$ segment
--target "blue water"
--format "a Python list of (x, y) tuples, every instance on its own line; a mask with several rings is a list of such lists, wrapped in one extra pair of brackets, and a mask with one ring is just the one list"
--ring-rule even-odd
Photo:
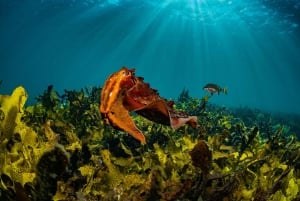
[(131, 0), (109, 0), (105, 1), (95, 0), (48, 0), (34, 1), (0, 0), (0, 80), (3, 80), (0, 89), (1, 94), (9, 94), (17, 85), (24, 85), (30, 97), (29, 103), (33, 103), (35, 97), (46, 89), (51, 83), (60, 93), (65, 89), (79, 89), (86, 86), (101, 86), (109, 74), (115, 72), (122, 66), (135, 67), (137, 75), (142, 76), (165, 98), (177, 98), (183, 88), (188, 89), (191, 96), (200, 98), (207, 93), (201, 89), (209, 81), (228, 88), (228, 95), (213, 96), (210, 101), (219, 105), (239, 107), (244, 106), (276, 112), (285, 112), (300, 113), (300, 2), (296, 0), (150, 0), (143, 1)]

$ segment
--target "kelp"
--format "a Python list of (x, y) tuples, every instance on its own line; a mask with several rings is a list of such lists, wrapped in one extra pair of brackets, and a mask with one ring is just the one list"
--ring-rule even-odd
[(290, 125), (271, 115), (250, 108), (235, 110), (210, 104), (207, 96), (200, 99), (190, 97), (186, 89), (175, 102), (176, 109), (191, 110), (199, 119), (199, 126), (196, 130), (184, 127), (176, 131), (167, 126), (156, 124), (140, 116), (133, 116), (134, 121), (147, 137), (147, 145), (143, 146), (124, 132), (118, 131), (105, 125), (99, 114), (99, 94), (100, 88), (96, 87), (70, 91), (66, 90), (60, 96), (51, 85), (38, 97), (35, 105), (25, 106), (27, 95), (24, 87), (19, 87), (10, 95), (0, 95), (0, 147), (0, 200), (138, 200), (201, 200), (205, 201), (222, 200), (253, 200), (257, 201), (278, 200), (299, 200), (300, 176), (300, 145), (295, 132), (295, 122)]

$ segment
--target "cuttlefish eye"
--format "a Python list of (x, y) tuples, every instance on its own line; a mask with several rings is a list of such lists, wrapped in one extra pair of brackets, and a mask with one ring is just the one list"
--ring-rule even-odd
[(124, 70), (122, 74), (124, 75), (122, 76), (129, 76), (131, 74), (130, 71), (126, 70), (125, 71)]

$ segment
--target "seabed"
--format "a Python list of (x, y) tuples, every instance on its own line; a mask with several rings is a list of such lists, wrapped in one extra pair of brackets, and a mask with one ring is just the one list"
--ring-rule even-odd
[(26, 201), (37, 200), (122, 200), (127, 201), (154, 200), (171, 201), (169, 200), (236, 201), (262, 201), (273, 200), (300, 201), (300, 169), (299, 116), (278, 116), (250, 108), (225, 108), (210, 104), (209, 97), (197, 98), (190, 97), (187, 90), (183, 91), (175, 102), (176, 109), (185, 111), (198, 117), (199, 126), (196, 130), (185, 126), (176, 131), (169, 127), (152, 122), (140, 116), (132, 114), (132, 118), (146, 136), (147, 144), (143, 145), (126, 133), (115, 129), (103, 122), (99, 110), (100, 88), (95, 87), (72, 91), (65, 90), (63, 95), (59, 95), (51, 86), (38, 96), (36, 105), (26, 106), (27, 94), (23, 87), (16, 88), (11, 95), (0, 95), (0, 200), (22, 200)]

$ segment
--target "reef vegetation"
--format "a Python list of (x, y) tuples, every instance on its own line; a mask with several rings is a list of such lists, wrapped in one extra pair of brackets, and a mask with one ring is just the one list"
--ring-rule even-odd
[(168, 126), (159, 124), (132, 113), (133, 120), (147, 138), (147, 144), (143, 145), (124, 131), (119, 131), (106, 124), (102, 118), (99, 111), (100, 87), (85, 88), (80, 90), (65, 90), (63, 94), (57, 93), (51, 85), (38, 97), (35, 105), (26, 106), (27, 94), (24, 88), (19, 86), (9, 95), (0, 95), (0, 200), (22, 200), (26, 201), (49, 200), (84, 200), (88, 201), (101, 200), (118, 200), (125, 201), (156, 200), (168, 201), (172, 200), (233, 201), (278, 201), (300, 201), (300, 169), (299, 116), (288, 116), (288, 119), (250, 108), (223, 108), (209, 103), (210, 95), (200, 99), (191, 97), (185, 88), (176, 100), (172, 100), (176, 109), (197, 116), (199, 125), (195, 130), (187, 125), (175, 130)]

